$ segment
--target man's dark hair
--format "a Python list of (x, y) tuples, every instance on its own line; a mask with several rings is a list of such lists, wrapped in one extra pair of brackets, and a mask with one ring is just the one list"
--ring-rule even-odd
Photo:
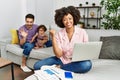
[(73, 6), (69, 6), (67, 7), (63, 7), (60, 9), (58, 9), (54, 12), (56, 12), (55, 17), (55, 22), (60, 28), (64, 28), (65, 27), (62, 21), (63, 17), (66, 15), (71, 14), (73, 16), (74, 24), (75, 25), (77, 25), (78, 21), (79, 23), (80, 17), (80, 13), (78, 9)]
[(45, 31), (47, 31), (47, 29), (45, 25), (39, 25), (37, 29), (37, 31), (38, 33), (40, 28), (41, 28)]
[(32, 18), (34, 21), (34, 15), (32, 14), (27, 14), (25, 17), (25, 19), (30, 18)]

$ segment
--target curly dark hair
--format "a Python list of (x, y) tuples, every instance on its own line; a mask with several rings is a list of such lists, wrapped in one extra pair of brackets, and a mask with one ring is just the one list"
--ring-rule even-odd
[(37, 29), (37, 31), (38, 33), (40, 28), (41, 28), (45, 31), (47, 31), (47, 29), (45, 25), (39, 25)]
[(80, 13), (78, 9), (73, 6), (69, 6), (67, 7), (63, 7), (59, 9), (56, 10), (55, 13), (56, 11), (55, 18), (55, 22), (60, 28), (64, 28), (65, 27), (62, 21), (63, 17), (66, 15), (71, 14), (73, 17), (74, 25), (77, 25), (78, 21), (79, 23), (80, 17)]

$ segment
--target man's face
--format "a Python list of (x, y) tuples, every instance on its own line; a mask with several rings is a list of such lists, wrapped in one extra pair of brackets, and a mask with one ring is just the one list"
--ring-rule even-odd
[(32, 28), (34, 21), (32, 18), (26, 18), (26, 26), (28, 29)]

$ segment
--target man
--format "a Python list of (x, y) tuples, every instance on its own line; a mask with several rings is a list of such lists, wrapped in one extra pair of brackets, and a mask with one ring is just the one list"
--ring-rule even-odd
[(25, 25), (21, 26), (19, 29), (19, 33), (20, 45), (22, 49), (23, 47), (23, 53), (22, 60), (21, 69), (25, 72), (29, 72), (32, 70), (28, 68), (26, 64), (26, 61), (30, 53), (30, 52), (34, 47), (35, 43), (33, 40), (32, 42), (32, 38), (35, 34), (37, 30), (37, 28), (38, 26), (34, 24), (34, 15), (31, 14), (27, 14), (25, 17), (25, 21), (26, 21)]

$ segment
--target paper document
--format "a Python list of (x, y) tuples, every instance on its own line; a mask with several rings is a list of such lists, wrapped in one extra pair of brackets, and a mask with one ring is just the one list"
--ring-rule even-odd
[(75, 73), (72, 72), (63, 70), (54, 66), (55, 67), (51, 66), (44, 66), (40, 69), (42, 70), (36, 70), (34, 75), (39, 79), (37, 80), (73, 80), (73, 74)]

